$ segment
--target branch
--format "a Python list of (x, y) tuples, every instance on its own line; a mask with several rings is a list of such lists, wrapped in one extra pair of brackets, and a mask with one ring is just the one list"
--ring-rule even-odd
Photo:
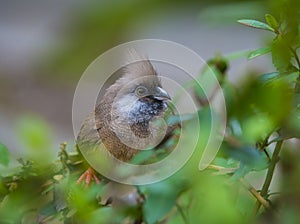
[[(258, 193), (256, 189), (242, 178), (241, 177), (240, 181), (243, 185), (260, 203), (261, 204), (267, 209), (269, 209), (271, 208), (269, 203), (262, 195)], [(219, 171), (233, 171), (233, 172), (237, 169), (235, 168), (230, 169), (219, 166), (213, 165), (209, 165), (208, 168)]]
[(177, 203), (176, 202), (176, 207), (180, 214), (182, 218), (184, 223), (187, 224), (189, 223), (187, 218), (181, 206)]
[[(260, 195), (264, 198), (267, 196), (268, 192), (273, 176), (276, 165), (279, 159), (279, 153), (280, 153), (283, 142), (283, 140), (281, 140), (277, 142), (275, 149), (273, 153), (269, 168), (261, 191)], [(257, 213), (259, 210), (262, 203), (258, 200), (257, 201), (255, 207), (255, 212)]]
[(240, 180), (241, 182), (249, 191), (260, 203), (261, 204), (267, 209), (270, 209), (270, 205), (268, 201), (258, 193), (256, 189), (251, 185), (243, 179)]
[(239, 167), (228, 168), (224, 167), (211, 164), (207, 167), (209, 169), (218, 171), (218, 174), (228, 174), (233, 173), (240, 167), (238, 166)]

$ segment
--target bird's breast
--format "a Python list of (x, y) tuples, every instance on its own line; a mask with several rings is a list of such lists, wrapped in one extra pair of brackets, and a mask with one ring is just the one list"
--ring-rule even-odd
[(96, 117), (99, 135), (102, 141), (109, 151), (116, 157), (122, 160), (130, 160), (140, 150), (153, 148), (160, 143), (163, 139), (167, 130), (167, 126), (163, 119), (164, 110), (168, 107), (164, 102), (156, 100), (138, 100), (133, 103), (118, 102), (113, 104), (105, 103), (99, 106), (99, 109)]

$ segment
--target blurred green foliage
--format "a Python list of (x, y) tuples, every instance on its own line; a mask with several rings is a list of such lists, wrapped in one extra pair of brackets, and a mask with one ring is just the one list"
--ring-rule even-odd
[(6, 166), (8, 166), (10, 159), (9, 151), (8, 150), (6, 146), (1, 143), (0, 144), (0, 164)]
[(51, 142), (52, 142), (51, 131), (48, 125), (43, 119), (38, 116), (34, 115), (23, 115), (17, 122), (16, 131), (21, 143), (25, 147), (25, 151), (28, 157), (36, 161), (42, 161), (42, 163), (51, 163), (55, 157), (54, 158)]
[[(300, 173), (299, 152), (300, 122), (299, 118), (300, 70), (299, 50), (300, 44), (299, 32), (300, 24), (300, 2), (295, 0), (271, 1), (264, 22), (261, 16), (254, 20), (244, 17), (239, 22), (252, 28), (267, 30), (270, 35), (270, 41), (263, 48), (252, 51), (248, 54), (248, 60), (270, 53), (274, 66), (274, 72), (266, 74), (250, 74), (246, 72), (244, 82), (236, 86), (228, 81), (227, 74), (232, 58), (219, 55), (207, 62), (208, 66), (217, 76), (224, 92), (228, 112), (226, 136), (215, 160), (203, 172), (198, 169), (199, 160), (208, 139), (211, 126), (211, 110), (208, 105), (208, 98), (213, 101), (214, 95), (206, 96), (198, 85), (192, 85), (192, 89), (199, 104), (199, 113), (186, 117), (185, 123), (192, 123), (197, 116), (201, 122), (201, 130), (196, 150), (191, 158), (181, 170), (169, 178), (158, 183), (142, 186), (134, 186), (134, 203), (120, 203), (116, 205), (108, 201), (104, 202), (104, 192), (109, 188), (105, 178), (99, 186), (93, 183), (87, 188), (75, 182), (88, 165), (78, 150), (67, 149), (65, 142), (61, 145), (58, 161), (52, 161), (51, 131), (43, 120), (35, 116), (25, 116), (18, 122), (17, 133), (27, 153), (22, 159), (17, 159), (18, 165), (11, 165), (10, 161), (15, 160), (4, 145), (0, 143), (0, 223), (6, 224), (17, 223), (173, 223), (300, 223), (300, 184), (299, 177)], [(121, 4), (113, 7), (110, 2), (102, 11), (92, 10), (86, 20), (77, 24), (83, 32), (76, 36), (78, 47), (72, 48), (70, 55), (74, 56), (72, 60), (65, 54), (56, 62), (61, 63), (68, 58), (73, 68), (74, 62), (83, 60), (78, 55), (85, 55), (88, 62), (99, 49), (90, 50), (95, 47), (95, 41), (105, 41), (115, 44), (116, 30), (127, 29), (127, 25), (138, 16), (142, 17), (145, 10), (160, 6), (165, 9), (170, 1), (155, 2), (145, 1), (143, 5), (137, 1), (133, 1), (125, 7)], [(282, 176), (281, 189), (276, 196), (269, 189), (278, 160)], [(264, 170), (268, 173), (257, 190), (246, 181), (247, 174)], [(209, 74), (206, 67), (199, 76), (199, 80), (205, 81)], [(135, 162), (143, 162), (149, 155), (141, 155)], [(257, 3), (246, 3), (251, 5), (256, 9)], [(135, 10), (138, 5), (144, 10)], [(242, 8), (243, 2), (236, 6)], [(190, 127), (189, 132), (195, 131)], [(137, 15), (132, 13), (133, 8)]]

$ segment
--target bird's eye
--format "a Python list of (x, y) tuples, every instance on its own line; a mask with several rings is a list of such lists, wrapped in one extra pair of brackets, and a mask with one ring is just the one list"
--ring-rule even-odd
[(146, 95), (148, 90), (147, 89), (147, 88), (143, 86), (139, 86), (135, 89), (137, 90), (135, 91), (137, 96), (141, 97)]

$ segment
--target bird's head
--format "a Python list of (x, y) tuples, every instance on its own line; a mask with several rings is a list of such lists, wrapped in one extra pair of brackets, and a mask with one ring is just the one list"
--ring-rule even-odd
[(130, 124), (150, 122), (149, 121), (153, 118), (162, 114), (166, 110), (167, 106), (167, 102), (171, 100), (169, 94), (162, 88), (161, 83), (154, 69), (149, 61), (147, 60), (138, 62), (129, 65), (124, 68), (124, 75), (110, 88), (117, 92), (114, 99), (112, 109), (117, 112), (118, 116), (122, 116), (127, 118)]
[(163, 138), (166, 132), (167, 128), (166, 122), (164, 121), (165, 113), (168, 107), (168, 103), (171, 99), (168, 93), (163, 88), (160, 80), (150, 61), (144, 57), (134, 53), (134, 63), (129, 64), (120, 70), (121, 74), (120, 78), (115, 81), (106, 91), (103, 97), (102, 103), (99, 104), (99, 109), (100, 113), (95, 115), (99, 117), (101, 125), (99, 125), (99, 130), (106, 131), (105, 127), (107, 127), (116, 134), (121, 142), (134, 149), (139, 149), (151, 147), (158, 144)]

